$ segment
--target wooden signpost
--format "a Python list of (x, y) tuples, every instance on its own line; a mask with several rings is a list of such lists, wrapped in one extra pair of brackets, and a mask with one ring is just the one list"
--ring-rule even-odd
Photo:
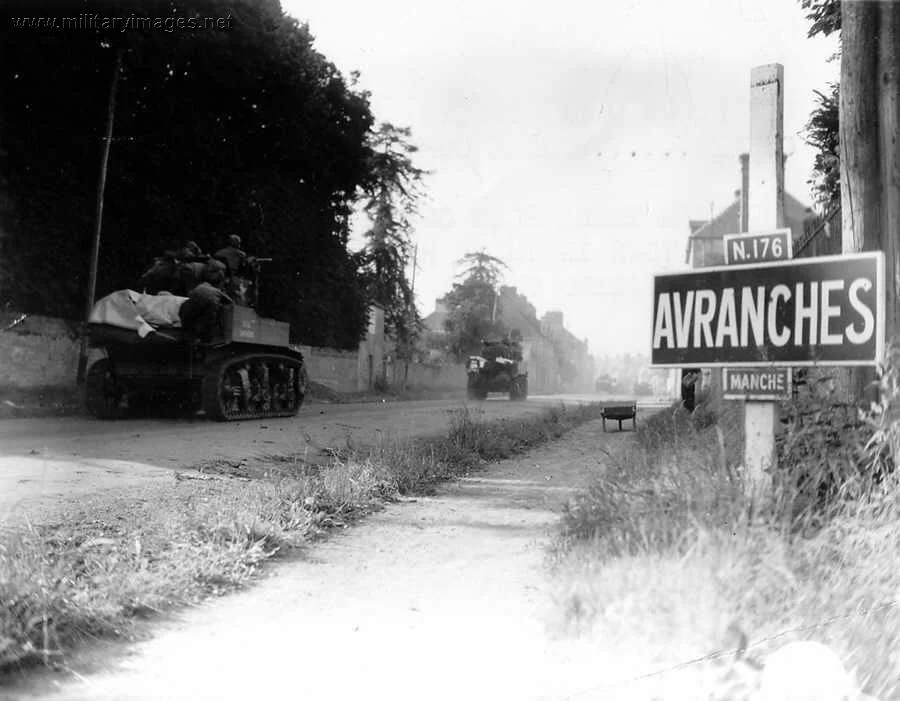
[(790, 389), (789, 367), (820, 365), (875, 366), (882, 361), (885, 332), (884, 303), (884, 255), (880, 252), (791, 260), (791, 232), (783, 226), (783, 66), (774, 63), (751, 70), (749, 195), (747, 233), (725, 236), (726, 266), (655, 276), (652, 323), (651, 365), (655, 367), (699, 368), (708, 367), (729, 368), (723, 378), (726, 393), (731, 389), (746, 398), (744, 466), (746, 486), (753, 507), (761, 506), (768, 498), (774, 454), (777, 399)]

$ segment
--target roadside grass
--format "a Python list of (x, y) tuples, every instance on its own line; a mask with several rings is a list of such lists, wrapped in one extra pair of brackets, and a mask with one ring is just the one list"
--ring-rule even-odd
[(64, 666), (65, 654), (87, 639), (129, 636), (133, 621), (238, 589), (253, 580), (267, 560), (301, 546), (332, 528), (345, 526), (401, 495), (432, 490), (438, 482), (460, 476), (489, 463), (526, 451), (600, 415), (598, 405), (568, 407), (560, 405), (523, 418), (486, 422), (482, 412), (463, 409), (451, 412), (447, 435), (418, 440), (383, 439), (378, 445), (335, 452), (327, 464), (311, 467), (303, 455), (278, 457), (268, 479), (233, 478), (231, 466), (225, 473), (175, 473), (171, 485), (138, 495), (113, 498), (64, 516), (59, 522), (0, 527), (0, 674), (35, 663)]
[[(703, 406), (692, 416), (674, 406), (655, 415), (635, 432), (635, 440), (609, 457), (606, 472), (569, 504), (550, 557), (556, 584), (555, 623), (563, 634), (581, 636), (635, 652), (640, 664), (628, 673), (630, 691), (642, 688), (647, 692), (627, 698), (651, 698), (665, 688), (664, 698), (744, 699), (759, 678), (735, 660), (741, 631), (748, 636), (750, 657), (760, 659), (791, 640), (816, 640), (834, 648), (865, 692), (882, 699), (900, 699), (900, 495), (900, 478), (891, 471), (889, 447), (899, 445), (894, 408), (898, 392), (885, 394), (884, 407), (865, 416), (848, 413), (827, 381), (817, 382), (785, 411), (786, 425), (778, 441), (779, 467), (773, 482), (773, 508), (760, 518), (749, 520), (740, 475), (741, 433), (739, 406), (728, 402), (713, 411)], [(677, 696), (677, 679), (691, 692)]]

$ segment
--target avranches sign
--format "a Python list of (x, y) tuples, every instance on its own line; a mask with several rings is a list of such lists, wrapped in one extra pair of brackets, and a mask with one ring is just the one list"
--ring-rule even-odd
[(884, 259), (881, 251), (747, 265), (707, 268), (683, 273), (656, 275), (654, 281), (651, 365), (658, 367), (700, 367), (844, 365), (873, 365), (882, 361), (884, 328)]

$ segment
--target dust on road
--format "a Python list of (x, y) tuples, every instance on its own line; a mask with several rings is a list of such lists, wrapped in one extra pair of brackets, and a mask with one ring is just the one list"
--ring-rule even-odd
[(218, 600), (182, 614), (159, 630), (152, 640), (135, 645), (123, 660), (108, 662), (81, 681), (69, 681), (51, 694), (21, 693), (13, 698), (67, 701), (282, 698), (325, 699), (448, 699), (529, 701), (533, 699), (602, 698), (581, 693), (608, 678), (609, 669), (581, 642), (554, 638), (547, 626), (552, 619), (545, 565), (546, 546), (565, 500), (600, 469), (601, 448), (614, 441), (629, 440), (629, 432), (603, 434), (598, 421), (578, 428), (559, 441), (445, 487), (435, 496), (394, 504), (357, 527), (309, 548), (306, 559), (272, 568), (273, 575), (249, 591)]

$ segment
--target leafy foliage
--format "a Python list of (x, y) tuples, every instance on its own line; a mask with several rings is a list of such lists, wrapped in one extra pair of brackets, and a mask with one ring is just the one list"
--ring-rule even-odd
[[(109, 82), (115, 51), (124, 52), (106, 190), (97, 295), (132, 285), (155, 256), (192, 238), (207, 252), (218, 249), (228, 233), (240, 234), (249, 253), (276, 259), (263, 273), (261, 305), (264, 312), (292, 323), (295, 341), (352, 348), (365, 330), (368, 305), (360, 258), (348, 252), (349, 216), (356, 193), (374, 178), (368, 136), (374, 121), (366, 94), (353, 90), (331, 62), (315, 50), (309, 28), (284, 15), (278, 0), (196, 0), (149, 4), (135, 0), (96, 0), (56, 11), (60, 17), (83, 14), (230, 18), (230, 29), (169, 32), (156, 30), (64, 31), (14, 28), (8, 16), (0, 17), (0, 45), (5, 106), (0, 125), (5, 153), (2, 165), (10, 206), (2, 213), (3, 240), (0, 273), (0, 302), (27, 311), (77, 319), (82, 314)], [(35, 14), (35, 6), (25, 6), (20, 14)], [(45, 4), (40, 11), (48, 15), (55, 11)]]
[(806, 126), (806, 142), (817, 149), (813, 167), (813, 178), (809, 180), (816, 202), (826, 210), (831, 211), (840, 206), (840, 167), (839, 144), (839, 85), (832, 82), (829, 93), (816, 92), (817, 105)]
[[(814, 202), (827, 211), (833, 211), (840, 206), (840, 164), (838, 144), (839, 136), (839, 85), (833, 82), (828, 93), (815, 91), (817, 104), (806, 126), (806, 142), (818, 150), (813, 167), (813, 177), (807, 182), (811, 187)], [(819, 35), (828, 36), (841, 30), (841, 11), (840, 0), (800, 0), (800, 4), (811, 24), (808, 34), (809, 39)]]
[(386, 333), (396, 341), (400, 357), (409, 358), (422, 329), (422, 322), (414, 303), (412, 286), (406, 271), (409, 264), (412, 228), (410, 218), (417, 213), (417, 204), (421, 194), (421, 182), (427, 172), (413, 165), (412, 156), (418, 149), (408, 141), (411, 135), (410, 128), (400, 128), (384, 122), (369, 137), (371, 182), (367, 187), (365, 210), (372, 224), (365, 236), (367, 241), (365, 250), (369, 293), (372, 299), (384, 307)]
[(839, 32), (841, 27), (841, 17), (840, 0), (800, 0), (801, 8), (806, 11), (806, 18), (812, 23), (807, 36), (811, 38), (820, 34), (828, 36), (834, 32)]
[(484, 283), (495, 288), (502, 276), (502, 269), (509, 268), (501, 259), (487, 254), (483, 249), (480, 251), (467, 253), (457, 261), (457, 265), (466, 265), (465, 269), (458, 273), (457, 277)]

